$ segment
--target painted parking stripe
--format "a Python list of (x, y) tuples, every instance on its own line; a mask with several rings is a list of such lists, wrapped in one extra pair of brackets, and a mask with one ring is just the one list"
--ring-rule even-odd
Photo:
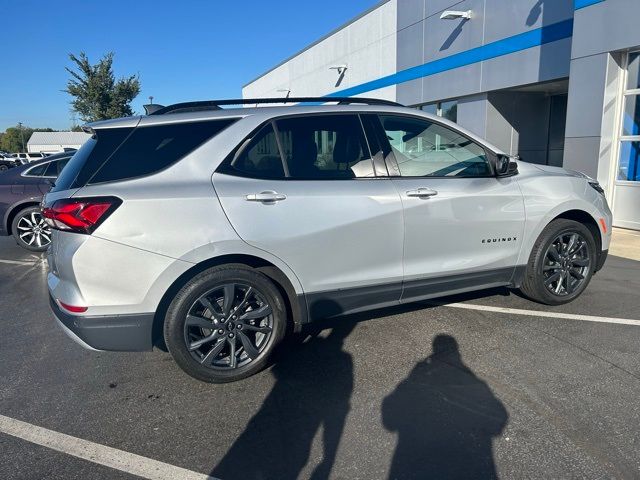
[(606, 317), (565, 313), (508, 308), (464, 303), (448, 303), (428, 302), (433, 305), (445, 307), (473, 310), (528, 316), (551, 318), (556, 318), (581, 321), (630, 325), (640, 326), (640, 320), (629, 319), (610, 317)]
[(10, 260), (0, 259), (0, 263), (12, 264), (19, 265), (26, 265), (33, 266), (40, 262), (36, 262), (22, 261)]
[(150, 480), (216, 480), (209, 476), (145, 457), (64, 434), (8, 417), (0, 415), (0, 432), (79, 458), (115, 469)]

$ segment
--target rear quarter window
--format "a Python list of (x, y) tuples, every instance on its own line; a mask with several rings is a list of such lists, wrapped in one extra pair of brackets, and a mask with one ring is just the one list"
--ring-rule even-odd
[(88, 140), (83, 145), (73, 156), (69, 162), (60, 174), (51, 191), (54, 192), (84, 186), (100, 167), (116, 150), (131, 133), (134, 128), (111, 128), (97, 130), (95, 134)]
[(72, 188), (79, 188), (85, 185), (134, 178), (155, 173), (173, 164), (219, 133), (238, 119), (225, 119), (221, 120), (131, 128), (117, 128), (97, 129), (94, 135), (76, 152), (60, 174), (52, 191), (60, 191)]
[(163, 125), (136, 128), (133, 132), (115, 152), (110, 156), (90, 179), (88, 183), (92, 184), (138, 177), (155, 173), (170, 166), (219, 133), (236, 120), (234, 119)]

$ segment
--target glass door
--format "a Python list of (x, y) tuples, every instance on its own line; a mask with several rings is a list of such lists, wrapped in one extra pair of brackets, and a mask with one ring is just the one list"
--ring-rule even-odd
[(617, 167), (614, 173), (614, 196), (613, 201), (614, 225), (625, 228), (640, 229), (640, 51), (628, 53), (625, 63), (626, 69), (623, 81), (624, 82), (622, 98), (620, 138)]

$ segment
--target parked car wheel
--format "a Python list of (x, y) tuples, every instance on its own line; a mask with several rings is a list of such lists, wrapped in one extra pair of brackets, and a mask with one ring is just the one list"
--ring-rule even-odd
[(221, 383), (235, 381), (252, 375), (266, 366), (270, 355), (284, 335), (286, 328), (286, 311), (282, 297), (275, 286), (266, 276), (243, 265), (228, 265), (209, 269), (197, 275), (180, 290), (170, 305), (165, 318), (164, 333), (166, 345), (178, 365), (187, 373), (197, 379), (213, 383)]
[(0, 172), (6, 171), (8, 170), (8, 166), (3, 164), (0, 164)]
[(559, 219), (552, 222), (545, 228), (536, 242), (530, 256), (524, 281), (521, 290), (526, 296), (535, 301), (549, 305), (558, 305), (570, 302), (582, 293), (590, 282), (597, 261), (596, 254), (596, 243), (592, 232), (584, 225), (576, 221), (565, 219)]
[(18, 245), (30, 251), (39, 252), (45, 251), (51, 243), (51, 231), (44, 218), (41, 213), (40, 208), (36, 206), (32, 206), (21, 210), (14, 218), (12, 224), (12, 233)]

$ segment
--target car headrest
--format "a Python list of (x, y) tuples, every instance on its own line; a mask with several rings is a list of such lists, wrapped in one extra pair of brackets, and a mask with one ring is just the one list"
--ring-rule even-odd
[(333, 154), (333, 161), (337, 164), (350, 164), (355, 162), (360, 159), (361, 149), (359, 140), (351, 135), (346, 135), (338, 133), (334, 147)]
[(309, 137), (301, 135), (293, 141), (292, 151), (293, 165), (302, 167), (314, 165), (317, 160), (318, 151), (316, 143)]

